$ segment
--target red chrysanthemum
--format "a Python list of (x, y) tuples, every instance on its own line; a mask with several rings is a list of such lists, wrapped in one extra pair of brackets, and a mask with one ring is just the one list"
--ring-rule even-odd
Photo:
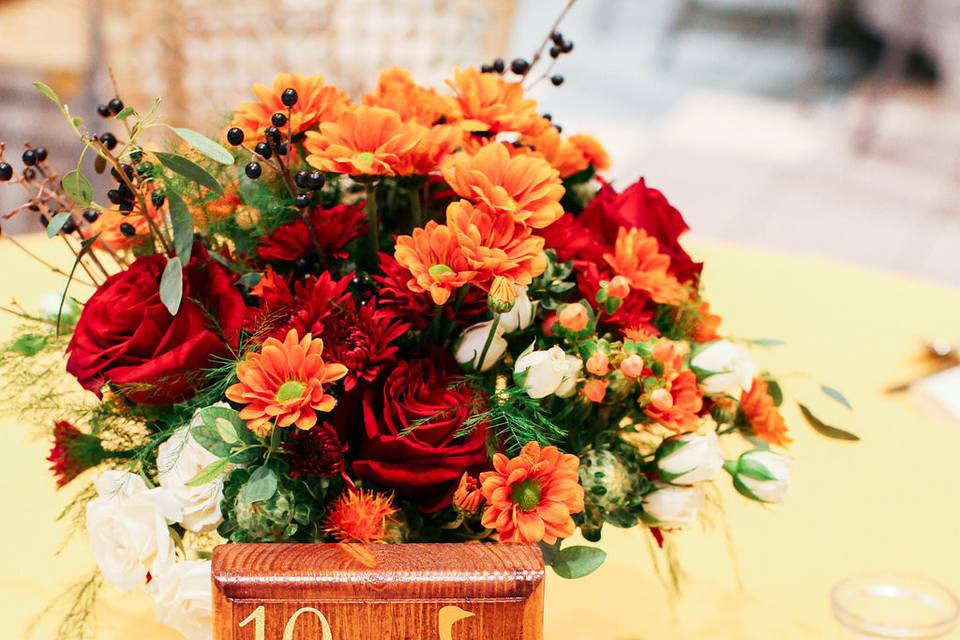
[(271, 334), (282, 337), (290, 328), (297, 329), (299, 334), (311, 333), (318, 336), (323, 334), (324, 322), (333, 313), (345, 308), (350, 296), (347, 290), (351, 276), (346, 276), (337, 281), (326, 271), (317, 276), (312, 276), (294, 284), (294, 302), (285, 323)]
[(105, 452), (99, 439), (95, 436), (82, 432), (69, 422), (65, 420), (55, 422), (54, 433), (54, 443), (49, 455), (46, 459), (51, 463), (50, 469), (57, 478), (57, 488), (63, 487), (83, 472), (95, 466), (104, 460)]
[[(311, 210), (310, 219), (323, 257), (341, 260), (349, 255), (343, 249), (349, 242), (366, 232), (365, 216), (363, 210), (365, 203), (361, 202), (350, 205), (341, 204), (329, 209), (317, 207)], [(257, 249), (257, 254), (263, 261), (294, 261), (309, 254), (316, 252), (309, 228), (303, 219), (298, 219), (293, 222), (282, 225), (265, 238)]]
[(290, 476), (295, 478), (304, 475), (309, 476), (326, 477), (339, 474), (343, 470), (345, 447), (341, 442), (336, 432), (328, 423), (324, 422), (308, 430), (294, 430), (290, 433), (283, 446), (286, 460), (291, 466)]

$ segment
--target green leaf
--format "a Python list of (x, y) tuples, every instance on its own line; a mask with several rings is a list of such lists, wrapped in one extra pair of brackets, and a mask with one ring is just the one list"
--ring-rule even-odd
[(769, 394), (777, 407), (781, 406), (783, 399), (783, 391), (778, 381), (771, 379), (766, 380)]
[(53, 216), (53, 217), (49, 222), (46, 229), (47, 235), (50, 239), (59, 233), (63, 226), (71, 217), (72, 213), (69, 211), (62, 211)]
[(229, 444), (234, 444), (240, 442), (240, 440), (236, 430), (230, 421), (222, 417), (215, 418), (215, 427), (219, 435), (223, 441)]
[(171, 191), (167, 194), (174, 237), (174, 247), (176, 255), (180, 258), (184, 265), (190, 260), (194, 237), (193, 219), (186, 205), (177, 193)]
[(218, 195), (223, 195), (224, 191), (222, 186), (213, 176), (200, 166), (188, 159), (179, 155), (161, 152), (155, 152), (154, 154), (162, 164), (172, 171), (209, 189)]
[(82, 207), (88, 206), (93, 198), (93, 188), (90, 182), (84, 174), (78, 170), (74, 169), (65, 174), (61, 181), (61, 185), (65, 193), (79, 205)]
[(804, 417), (813, 428), (822, 435), (830, 438), (851, 441), (859, 441), (860, 439), (857, 435), (842, 429), (827, 424), (823, 422), (818, 418), (804, 405), (798, 402), (798, 405)]
[(195, 476), (185, 483), (187, 486), (194, 487), (209, 483), (221, 475), (231, 463), (228, 459), (224, 458), (214, 462), (200, 470)]
[(272, 468), (265, 466), (261, 466), (255, 469), (241, 490), (239, 498), (242, 502), (249, 504), (270, 499), (276, 492), (278, 484), (276, 472)]
[(557, 539), (555, 543), (551, 544), (541, 541), (539, 544), (543, 557), (544, 563), (548, 566), (552, 565), (561, 548), (561, 539)]
[(847, 399), (842, 392), (830, 386), (821, 384), (820, 388), (822, 392), (851, 411), (853, 410), (852, 404)]
[(551, 566), (560, 577), (571, 579), (579, 578), (588, 575), (600, 567), (606, 557), (607, 553), (598, 547), (578, 546), (572, 546), (560, 550), (553, 559)]
[(131, 106), (125, 106), (115, 117), (116, 119), (122, 121), (127, 119), (127, 118), (135, 113), (135, 109)]
[(49, 86), (42, 82), (37, 81), (33, 83), (34, 87), (59, 107), (62, 109), (62, 103), (56, 93)]
[(750, 343), (758, 346), (771, 347), (776, 346), (780, 346), (786, 344), (784, 340), (771, 338), (761, 338), (759, 339), (755, 339), (749, 340)]
[(183, 281), (182, 264), (179, 257), (168, 258), (160, 282), (159, 293), (161, 301), (167, 309), (171, 316), (175, 316), (179, 310), (182, 299), (183, 289)]
[(191, 129), (185, 128), (170, 127), (176, 134), (204, 155), (213, 160), (222, 164), (229, 165), (233, 164), (234, 158), (227, 149), (209, 138)]
[(49, 336), (32, 334), (22, 334), (12, 343), (5, 350), (14, 352), (24, 356), (31, 357), (43, 350), (47, 344)]

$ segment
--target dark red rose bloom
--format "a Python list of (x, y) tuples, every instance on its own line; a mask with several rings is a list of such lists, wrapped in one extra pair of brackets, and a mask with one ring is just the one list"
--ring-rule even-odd
[[(310, 213), (310, 219), (324, 256), (333, 259), (345, 259), (349, 254), (342, 250), (349, 242), (365, 233), (366, 227), (363, 201), (350, 205), (341, 204), (329, 209), (313, 208)], [(299, 218), (293, 222), (280, 226), (264, 239), (257, 249), (257, 254), (263, 261), (294, 261), (311, 253), (315, 253), (313, 242), (308, 228), (303, 219)]]
[(545, 239), (545, 248), (555, 250), (559, 261), (564, 262), (571, 260), (585, 260), (599, 263), (603, 263), (603, 254), (610, 251), (610, 247), (606, 246), (603, 240), (592, 229), (588, 228), (573, 214), (567, 213), (554, 223), (535, 232)]
[(105, 459), (106, 454), (98, 437), (82, 432), (68, 421), (62, 420), (55, 423), (54, 432), (54, 443), (49, 455), (46, 459), (52, 463), (50, 469), (57, 478), (57, 488), (62, 488), (81, 473), (99, 464)]
[(350, 392), (360, 381), (373, 382), (382, 370), (396, 359), (397, 347), (390, 344), (409, 329), (410, 325), (380, 313), (375, 299), (370, 299), (358, 310), (353, 298), (348, 298), (343, 309), (330, 314), (325, 321), (321, 335), (324, 341), (324, 360), (341, 363), (349, 369), (343, 381), (344, 390)]
[(476, 399), (466, 385), (451, 384), (451, 376), (458, 375), (456, 364), (440, 356), (399, 362), (381, 386), (367, 388), (363, 402), (363, 429), (353, 470), (360, 477), (410, 499), (426, 514), (449, 506), (457, 482), (464, 471), (478, 472), (490, 466), (486, 451), (487, 425), (481, 425), (465, 436), (457, 437)]
[(183, 297), (177, 314), (172, 317), (160, 300), (159, 281), (167, 260), (162, 254), (138, 258), (127, 270), (110, 276), (86, 303), (68, 348), (67, 371), (74, 375), (83, 387), (101, 396), (101, 387), (108, 383), (134, 402), (145, 404), (166, 404), (188, 399), (203, 381), (203, 370), (212, 366), (217, 356), (226, 356), (237, 346), (245, 315), (245, 303), (226, 270), (210, 258), (206, 250), (197, 243), (190, 262), (184, 270)]
[(295, 478), (303, 475), (324, 477), (338, 474), (343, 470), (345, 446), (341, 442), (335, 430), (328, 423), (321, 423), (308, 430), (291, 429), (283, 446), (286, 459), (291, 467), (290, 476)]

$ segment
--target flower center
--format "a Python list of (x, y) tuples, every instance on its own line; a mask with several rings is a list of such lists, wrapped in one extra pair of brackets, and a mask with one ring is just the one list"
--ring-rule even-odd
[(356, 162), (358, 166), (364, 169), (369, 169), (373, 163), (375, 158), (374, 154), (370, 152), (360, 152), (356, 157)]
[(284, 402), (301, 397), (306, 389), (306, 385), (302, 382), (297, 380), (289, 380), (280, 386), (275, 395), (275, 400), (278, 402)]
[(428, 269), (429, 273), (436, 281), (440, 281), (442, 277), (446, 275), (455, 273), (452, 268), (444, 264), (435, 264)]
[(511, 499), (522, 511), (532, 511), (539, 505), (541, 496), (541, 487), (533, 480), (528, 480), (515, 484), (511, 493)]

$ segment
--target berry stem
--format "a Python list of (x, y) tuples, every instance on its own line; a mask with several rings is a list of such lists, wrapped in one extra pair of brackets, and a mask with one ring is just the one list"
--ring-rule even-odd
[(569, 11), (570, 11), (576, 2), (576, 0), (568, 0), (567, 4), (555, 20), (543, 41), (530, 60), (530, 64), (527, 73), (534, 67), (541, 58), (544, 51), (550, 43), (553, 33), (557, 31), (560, 24)]

